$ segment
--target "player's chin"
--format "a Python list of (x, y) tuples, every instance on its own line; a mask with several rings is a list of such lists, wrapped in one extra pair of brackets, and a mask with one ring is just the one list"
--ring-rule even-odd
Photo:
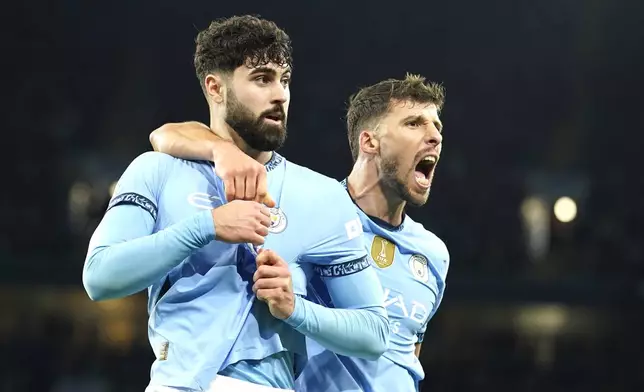
[(424, 194), (417, 194), (413, 192), (409, 192), (409, 197), (407, 201), (407, 203), (415, 207), (420, 207), (424, 205), (425, 205), (428, 200), (429, 193), (428, 189)]
[(427, 183), (423, 182), (419, 184), (414, 177), (408, 185), (408, 198), (407, 202), (414, 206), (423, 206), (427, 201), (429, 196), (431, 185), (431, 180)]
[(428, 200), (429, 193), (430, 189), (428, 188), (421, 189), (413, 184), (408, 188), (407, 199), (407, 203), (413, 206), (418, 207), (423, 206)]
[(287, 132), (285, 127), (281, 125), (273, 125), (269, 126), (265, 125), (260, 130), (260, 134), (258, 138), (258, 141), (262, 148), (255, 148), (261, 151), (272, 151), (277, 150), (282, 147), (286, 139)]

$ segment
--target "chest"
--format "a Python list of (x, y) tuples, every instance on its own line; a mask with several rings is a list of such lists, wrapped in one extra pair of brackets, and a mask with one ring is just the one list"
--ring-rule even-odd
[[(271, 224), (263, 248), (273, 250), (290, 265), (295, 288), (304, 287), (309, 271), (298, 262), (302, 253), (309, 247), (311, 229), (311, 222), (307, 218), (305, 200), (298, 195), (297, 188), (285, 186), (283, 176), (269, 173), (269, 192), (278, 203), (278, 207), (270, 209)], [(159, 212), (156, 231), (161, 230), (202, 211), (211, 210), (226, 203), (224, 183), (216, 176), (210, 167), (183, 167), (180, 171), (171, 177), (165, 185), (159, 205)], [(192, 255), (180, 268), (182, 274), (194, 271), (204, 275), (213, 267), (238, 266), (240, 275), (246, 280), (251, 279), (256, 268), (254, 256), (249, 244), (230, 244), (217, 241), (213, 241)]]
[(437, 302), (439, 295), (440, 277), (433, 273), (431, 253), (426, 250), (399, 245), (395, 238), (382, 236), (366, 232), (365, 237), (365, 244), (372, 264), (377, 272), (384, 290), (384, 305), (391, 319), (398, 323), (398, 326), (412, 333), (419, 330), (429, 317)]
[(158, 229), (162, 229), (201, 211), (210, 210), (224, 204), (225, 200), (225, 195), (223, 185), (219, 179), (215, 177), (210, 168), (204, 167), (198, 167), (184, 166), (179, 168), (177, 173), (170, 177), (165, 184), (159, 202), (159, 214), (157, 222)]
[(294, 293), (301, 295), (306, 295), (306, 287), (312, 273), (312, 266), (305, 262), (306, 254), (311, 245), (310, 236), (305, 234), (314, 230), (314, 224), (309, 220), (307, 220), (306, 214), (298, 202), (285, 203), (283, 198), (279, 207), (270, 210), (271, 225), (269, 228), (269, 233), (265, 240), (264, 249), (269, 249), (275, 252), (288, 264), (292, 277)]

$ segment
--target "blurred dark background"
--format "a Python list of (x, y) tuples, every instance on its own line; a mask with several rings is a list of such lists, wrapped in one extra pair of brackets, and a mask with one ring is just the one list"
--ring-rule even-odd
[(295, 65), (289, 139), (282, 153), (292, 160), (339, 179), (349, 173), (351, 162), (342, 119), (347, 98), (359, 87), (412, 71), (446, 86), (444, 152), (428, 205), (409, 213), (446, 242), (452, 258), (445, 301), (428, 329), (421, 358), (427, 374), (422, 391), (474, 391), (483, 388), (499, 391), (644, 391), (643, 299), (644, 257), (642, 147), (644, 128), (644, 2), (599, 0), (482, 1), (464, 0), (434, 2), (338, 1), (230, 2), (125, 1), (97, 2), (73, 0), (53, 2), (37, 1), (4, 5), (2, 109), (6, 110), (2, 139), (5, 190), (0, 201), (1, 308), (0, 329), (0, 391), (144, 391), (153, 355), (147, 341), (144, 296), (92, 304), (81, 287), (81, 271), (89, 237), (103, 213), (113, 184), (133, 157), (149, 149), (148, 133), (165, 122), (207, 119), (207, 108), (192, 67), (193, 39), (213, 18), (248, 13), (262, 14), (287, 30), (294, 42)]

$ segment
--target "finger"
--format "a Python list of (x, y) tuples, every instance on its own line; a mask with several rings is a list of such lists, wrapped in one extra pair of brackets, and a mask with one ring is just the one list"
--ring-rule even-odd
[(253, 176), (249, 176), (245, 178), (241, 178), (239, 179), (245, 181), (245, 200), (256, 200), (256, 178)]
[(258, 267), (253, 276), (253, 282), (262, 279), (268, 279), (280, 277), (284, 277), (284, 273), (279, 268), (267, 265), (262, 265)]
[(260, 265), (260, 260), (262, 265), (265, 264), (275, 266), (284, 267), (288, 267), (288, 264), (275, 252), (269, 249), (266, 249), (261, 256), (261, 261), (258, 255), (257, 264)]
[(235, 178), (235, 196), (237, 199), (241, 199), (243, 200), (245, 196), (245, 183), (242, 177), (242, 179)]
[(280, 289), (258, 289), (256, 293), (257, 298), (265, 302), (268, 302), (277, 298), (281, 295), (282, 290)]
[(258, 292), (259, 290), (270, 289), (279, 289), (283, 292), (288, 290), (288, 282), (285, 278), (277, 277), (278, 278), (262, 279), (255, 282), (253, 286), (253, 291)]
[(256, 265), (259, 267), (264, 265), (268, 265), (270, 266), (274, 264), (274, 260), (273, 262), (272, 257), (273, 252), (269, 250), (265, 249), (256, 257)]
[(258, 226), (255, 231), (257, 234), (263, 237), (267, 236), (269, 232), (268, 229), (268, 227), (264, 225), (258, 225)]
[(226, 198), (228, 202), (233, 201), (235, 196), (235, 182), (233, 177), (232, 179), (228, 179), (224, 180), (224, 183)]
[(271, 218), (270, 217), (270, 212), (269, 208), (262, 204), (260, 204), (260, 212), (267, 217)]
[(270, 208), (274, 208), (275, 204), (268, 194), (267, 176), (264, 170), (259, 173), (257, 180), (257, 189), (256, 200), (261, 203), (263, 203)]
[(263, 245), (265, 241), (265, 237), (255, 233), (253, 234), (248, 242), (254, 245), (258, 245), (256, 246)]
[(260, 223), (262, 227), (267, 228), (271, 226), (271, 220), (270, 216), (264, 215), (265, 214), (260, 214), (258, 217), (259, 223)]
[(273, 199), (268, 193), (261, 201), (262, 203), (270, 208), (274, 208), (276, 206), (276, 202)]

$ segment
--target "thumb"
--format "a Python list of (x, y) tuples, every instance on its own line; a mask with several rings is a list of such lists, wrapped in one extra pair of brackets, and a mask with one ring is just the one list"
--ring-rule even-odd
[(256, 263), (258, 267), (262, 265), (277, 266), (281, 264), (281, 258), (272, 250), (265, 249), (256, 257)]

